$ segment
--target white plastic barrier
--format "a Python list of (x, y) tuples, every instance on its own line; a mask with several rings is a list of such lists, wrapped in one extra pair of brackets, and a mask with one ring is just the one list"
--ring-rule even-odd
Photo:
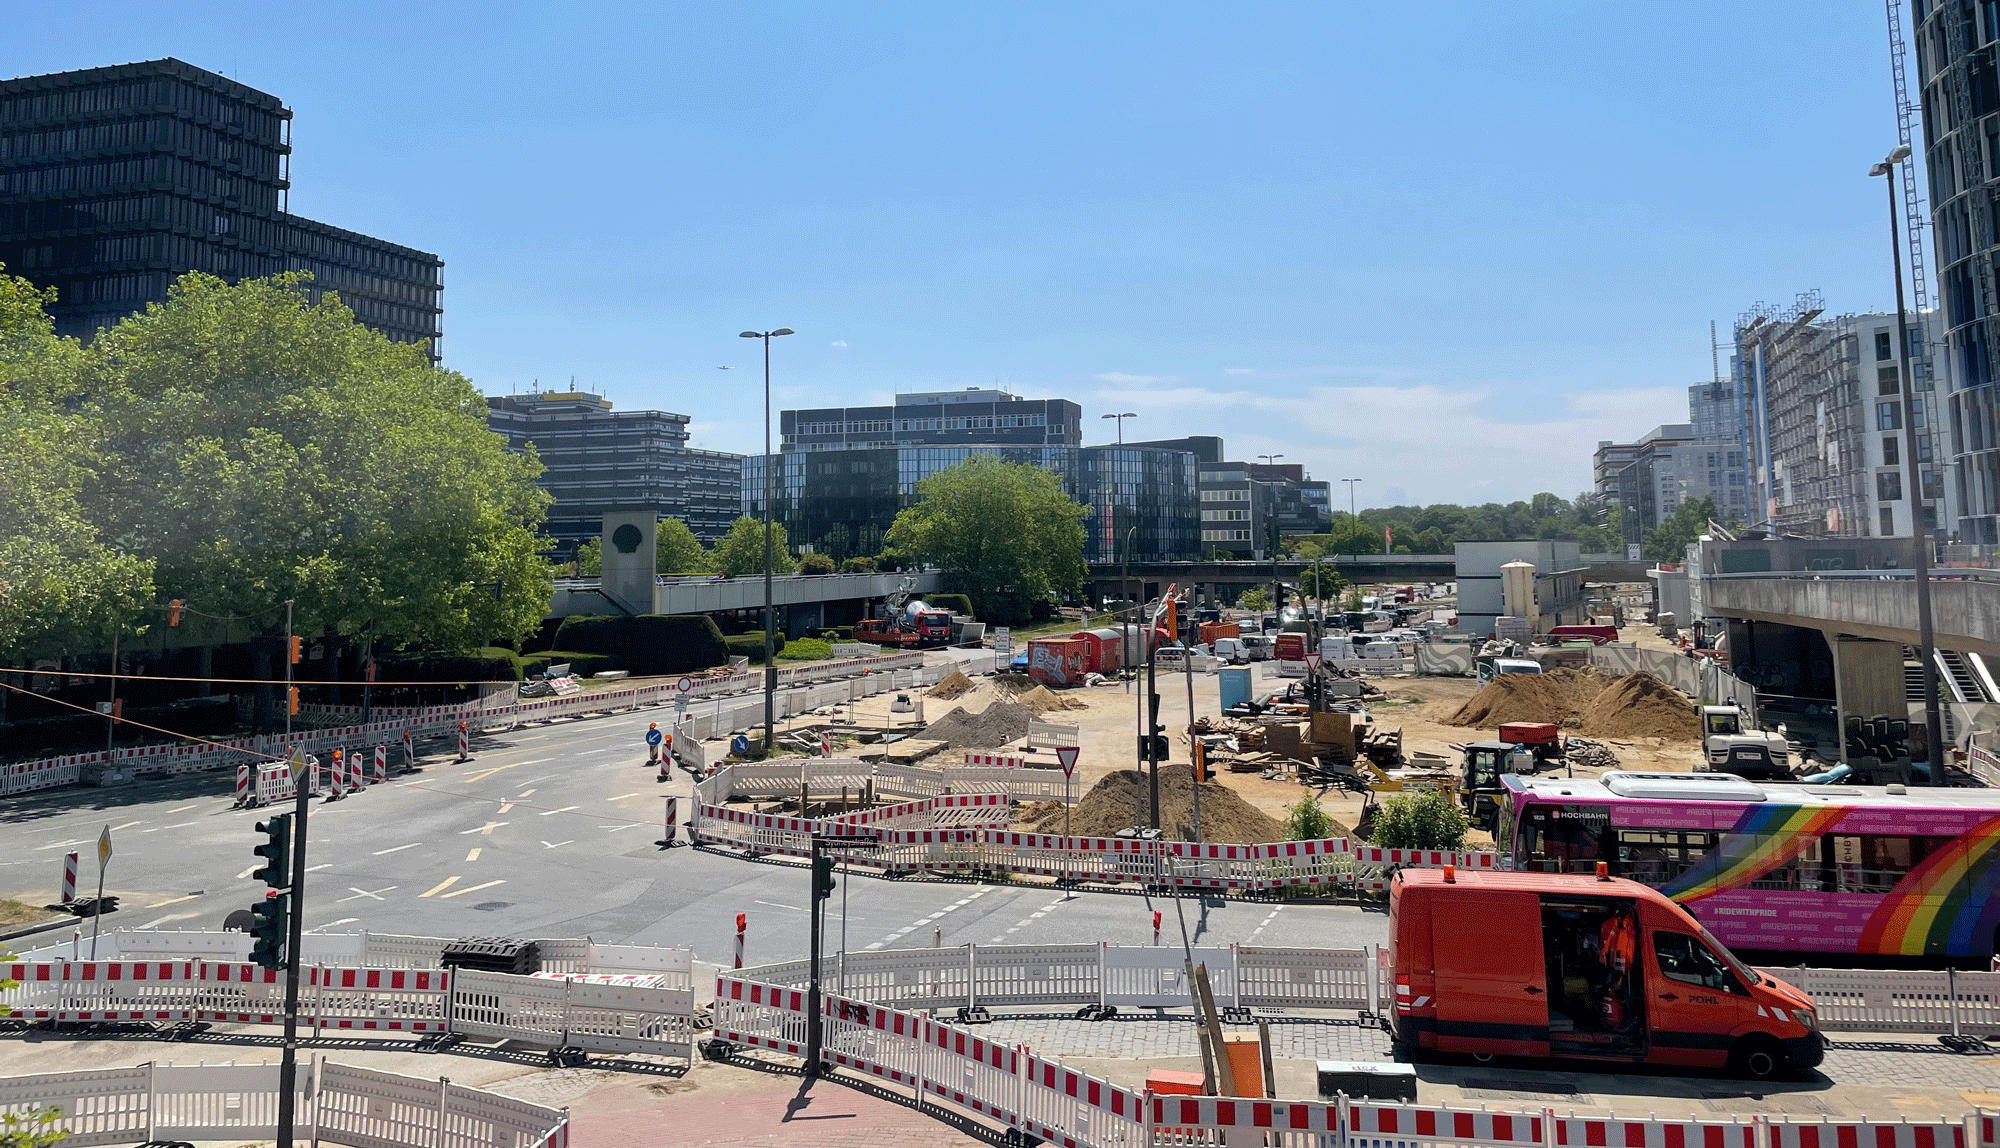
[[(64, 1145), (126, 1145), (140, 1142), (273, 1140), (278, 1133), (279, 1065), (180, 1065), (149, 1063), (133, 1067), (0, 1078), (0, 1111), (21, 1112), (41, 1106), (61, 1113), (50, 1129), (67, 1133)], [(564, 1148), (568, 1143), (568, 1112), (457, 1085), (312, 1059), (300, 1065), (293, 1128), (302, 1139), (364, 1148)]]
[(1947, 970), (1874, 970), (1799, 968), (1770, 968), (1761, 970), (1806, 992), (1813, 998), (1822, 1028), (1831, 1031), (1896, 1032), (2000, 1037), (2000, 973)]

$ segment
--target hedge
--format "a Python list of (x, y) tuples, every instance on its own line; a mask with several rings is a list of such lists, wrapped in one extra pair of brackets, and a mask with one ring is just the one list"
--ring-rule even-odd
[(970, 599), (967, 595), (959, 593), (938, 593), (926, 595), (923, 601), (935, 608), (942, 608), (964, 617), (976, 619)]
[(523, 656), (519, 660), (524, 678), (539, 677), (549, 665), (568, 664), (572, 675), (578, 677), (589, 677), (596, 673), (617, 668), (607, 655), (574, 652), (551, 651)]
[(571, 616), (552, 640), (563, 648), (581, 655), (601, 655), (607, 664), (593, 667), (592, 673), (608, 669), (622, 669), (640, 677), (692, 673), (725, 663), (729, 654), (715, 622), (703, 615)]
[(521, 660), (512, 651), (497, 647), (485, 647), (462, 654), (425, 654), (384, 660), (378, 673), (381, 680), (397, 682), (428, 682), (449, 684), (507, 680), (519, 681), (522, 676)]
[(822, 660), (832, 657), (832, 651), (829, 643), (823, 639), (811, 638), (804, 638), (787, 644), (783, 653), (778, 655), (779, 660), (797, 661)]
[[(117, 727), (118, 741), (124, 744), (162, 740), (156, 731), (142, 728), (141, 723), (196, 736), (230, 736), (237, 728), (237, 715), (233, 698), (227, 695), (122, 709), (121, 717), (126, 721)], [(102, 750), (105, 743), (106, 717), (94, 713), (30, 719), (0, 724), (5, 733), (5, 750), (0, 755), (31, 757), (92, 749)]]
[[(754, 663), (761, 663), (763, 658), (764, 631), (750, 631), (724, 639), (729, 656), (746, 656)], [(774, 655), (783, 651), (786, 647), (786, 638), (783, 633), (774, 634), (773, 645)]]

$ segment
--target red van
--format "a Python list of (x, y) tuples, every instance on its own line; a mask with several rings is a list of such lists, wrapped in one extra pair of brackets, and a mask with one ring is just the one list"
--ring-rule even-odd
[(1395, 975), (1395, 1005), (1389, 1023), (1400, 1058), (1411, 1059), (1421, 1050), (1468, 1053), (1483, 1061), (1495, 1056), (1560, 1057), (1719, 1068), (1759, 1080), (1814, 1068), (1825, 1054), (1812, 1001), (1798, 989), (1745, 967), (1680, 906), (1649, 886), (1604, 875), (1399, 870), (1391, 886), (1389, 959)]

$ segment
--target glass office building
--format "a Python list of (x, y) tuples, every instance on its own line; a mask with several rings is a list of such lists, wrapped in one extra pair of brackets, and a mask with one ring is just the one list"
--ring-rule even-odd
[(302, 269), (314, 277), (308, 294), (334, 289), (362, 323), (401, 343), (428, 343), (434, 360), (438, 352), (442, 263), (436, 256), (288, 213), (290, 111), (272, 96), (172, 58), (0, 81), (0, 259), (7, 271), (58, 292), (50, 311), (60, 333), (85, 338), (158, 300), (185, 271), (203, 271), (231, 281)]
[(743, 460), (741, 455), (688, 448), (688, 415), (661, 411), (613, 411), (611, 400), (586, 392), (532, 392), (487, 398), (489, 427), (507, 438), (510, 448), (519, 451), (532, 442), (546, 470), (538, 484), (554, 498), (544, 530), (561, 543), (557, 553), (569, 556), (583, 540), (599, 536), (605, 511), (650, 507), (662, 518), (679, 518), (706, 544), (724, 535), (739, 512)]
[(990, 445), (921, 445), (845, 450), (796, 450), (769, 457), (752, 455), (742, 460), (741, 511), (749, 516), (762, 516), (767, 481), (775, 481), (774, 518), (784, 524), (793, 546), (806, 545), (837, 560), (878, 553), (897, 512), (915, 501), (918, 481), (982, 453), (1015, 463), (1039, 466), (1058, 474), (1065, 492), (1092, 509), (1085, 521), (1084, 558), (1090, 562), (1115, 562), (1127, 553), (1136, 560), (1192, 558), (1200, 554), (1195, 455), (1189, 452), (1132, 446), (1012, 446)]

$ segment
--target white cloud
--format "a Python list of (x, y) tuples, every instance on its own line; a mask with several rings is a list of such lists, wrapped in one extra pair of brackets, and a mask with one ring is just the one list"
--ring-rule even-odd
[(834, 348), (847, 348), (849, 344), (844, 340), (835, 340), (829, 345)]
[(1629, 440), (1660, 423), (1686, 421), (1685, 389), (1672, 387), (1613, 389), (1552, 395), (1545, 392), (1477, 390), (1436, 385), (1304, 385), (1262, 390), (1205, 387), (1183, 384), (1172, 387), (1106, 387), (1097, 398), (1147, 417), (1149, 438), (1208, 433), (1223, 435), (1229, 455), (1240, 460), (1280, 451), (1320, 479), (1362, 477), (1361, 499), (1385, 505), (1392, 487), (1401, 487), (1403, 501), (1427, 503), (1524, 499), (1545, 489), (1566, 497), (1589, 486), (1591, 453), (1600, 439)]
[(1172, 376), (1152, 376), (1113, 371), (1094, 375), (1097, 380), (1117, 386), (1126, 385), (1147, 385), (1174, 380)]

